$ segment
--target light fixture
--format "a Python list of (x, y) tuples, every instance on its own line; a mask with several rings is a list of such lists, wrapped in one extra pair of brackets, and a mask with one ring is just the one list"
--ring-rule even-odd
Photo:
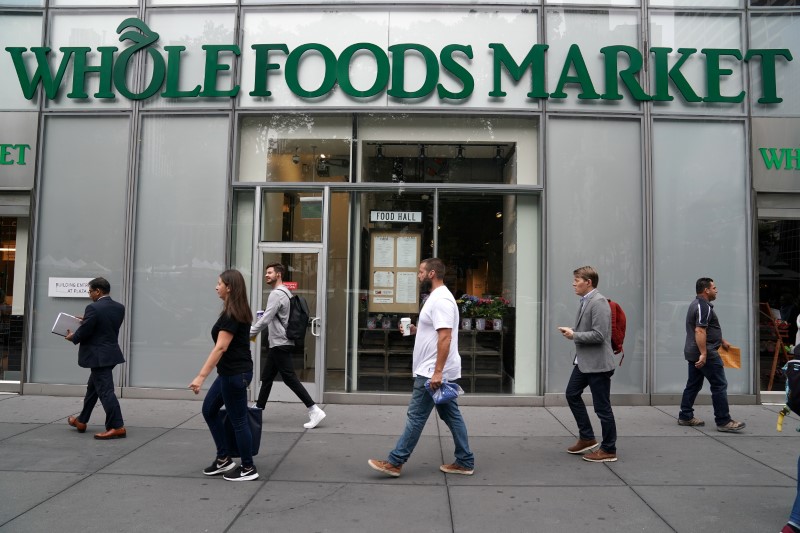
[(457, 153), (456, 160), (461, 161), (465, 159), (464, 153), (464, 149), (463, 145), (458, 145), (457, 149)]
[(421, 144), (419, 145), (420, 149), (418, 158), (420, 159), (424, 159), (426, 155), (425, 154), (425, 145)]
[(295, 153), (292, 157), (292, 161), (295, 165), (299, 164), (300, 160), (299, 151), (299, 147), (296, 147), (295, 152)]
[(376, 159), (381, 159), (384, 157), (383, 152), (382, 144), (378, 144), (377, 147)]
[(495, 215), (497, 219), (503, 218), (501, 217), (503, 216), (502, 212), (498, 211)]
[(501, 147), (497, 145), (496, 151), (495, 160), (498, 164), (502, 163), (503, 159), (503, 151)]

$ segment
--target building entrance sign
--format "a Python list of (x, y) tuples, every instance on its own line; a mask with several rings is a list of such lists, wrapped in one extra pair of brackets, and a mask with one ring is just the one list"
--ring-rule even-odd
[[(593, 80), (586, 65), (586, 53), (576, 43), (570, 47), (551, 92), (545, 84), (545, 58), (549, 44), (533, 44), (524, 58), (514, 57), (503, 43), (490, 43), (493, 86), (487, 97), (500, 100), (508, 94), (503, 90), (504, 72), (517, 83), (530, 83), (529, 100), (567, 98), (564, 87), (580, 87), (579, 99), (621, 100), (620, 81), (633, 99), (640, 101), (671, 101), (678, 95), (688, 102), (741, 103), (745, 97), (745, 90), (735, 94), (722, 94), (721, 81), (735, 73), (733, 67), (755, 59), (760, 62), (761, 84), (758, 102), (764, 104), (780, 104), (776, 79), (778, 64), (793, 60), (789, 49), (752, 49), (748, 50), (705, 48), (677, 48), (678, 60), (669, 66), (673, 48), (657, 47), (649, 49), (654, 75), (653, 94), (646, 94), (639, 81), (646, 54), (631, 46), (613, 45), (600, 48), (604, 69), (603, 80)], [(469, 68), (476, 52), (470, 44), (447, 44), (437, 51), (422, 44), (404, 43), (383, 47), (373, 43), (359, 42), (347, 46), (338, 54), (322, 43), (308, 43), (290, 49), (286, 43), (261, 43), (251, 45), (255, 61), (253, 86), (246, 89), (249, 95), (270, 100), (272, 86), (282, 81), (295, 96), (311, 101), (326, 96), (337, 88), (355, 102), (382, 94), (401, 100), (424, 99), (435, 93), (439, 99), (457, 103), (465, 101), (474, 92), (475, 78)], [(218, 88), (219, 73), (231, 70), (230, 59), (243, 53), (237, 44), (207, 44), (200, 46), (205, 54), (203, 77), (191, 90), (180, 88), (181, 62), (187, 47), (180, 45), (163, 46), (163, 52), (155, 48), (160, 36), (138, 18), (127, 18), (116, 29), (121, 42), (130, 41), (130, 45), (121, 51), (115, 46), (98, 47), (95, 52), (88, 46), (65, 46), (58, 49), (62, 54), (55, 71), (51, 70), (49, 47), (6, 47), (5, 52), (10, 54), (24, 97), (33, 100), (40, 85), (47, 99), (56, 99), (69, 66), (73, 71), (72, 85), (66, 96), (72, 99), (89, 99), (86, 85), (88, 76), (99, 77), (99, 90), (91, 96), (97, 99), (115, 99), (118, 95), (131, 100), (145, 100), (158, 95), (164, 98), (230, 98), (238, 95), (242, 87)], [(147, 54), (153, 69), (141, 89), (129, 88), (127, 75), (131, 59), (139, 52)], [(375, 64), (374, 76), (369, 87), (356, 87), (350, 78), (351, 61), (367, 54)], [(705, 73), (705, 96), (688, 82), (680, 69), (692, 61), (702, 61)], [(311, 56), (321, 57), (324, 64), (312, 86), (300, 82), (300, 66)], [(411, 56), (422, 58), (425, 66), (424, 75), (406, 79), (406, 59)], [(446, 77), (460, 85), (456, 90), (439, 82)], [(99, 54), (99, 64), (89, 65), (90, 54)], [(26, 57), (31, 57), (35, 66), (32, 73), (27, 70)], [(282, 55), (283, 63), (276, 62)]]

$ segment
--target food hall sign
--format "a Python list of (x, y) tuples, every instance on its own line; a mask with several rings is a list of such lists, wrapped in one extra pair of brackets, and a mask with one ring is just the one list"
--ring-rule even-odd
[[(503, 43), (490, 43), (493, 83), (489, 97), (500, 100), (507, 95), (502, 85), (504, 71), (516, 82), (530, 83), (529, 99), (567, 99), (566, 86), (580, 87), (579, 100), (622, 100), (620, 85), (624, 85), (631, 97), (639, 101), (672, 101), (677, 94), (687, 102), (739, 103), (745, 99), (745, 90), (735, 94), (722, 94), (721, 81), (735, 72), (722, 64), (760, 61), (761, 79), (758, 102), (764, 104), (781, 103), (776, 81), (776, 66), (793, 59), (789, 49), (752, 49), (748, 50), (708, 48), (677, 48), (678, 58), (671, 67), (668, 61), (673, 48), (655, 47), (649, 50), (654, 77), (653, 94), (646, 94), (636, 77), (641, 74), (645, 57), (638, 49), (625, 45), (606, 46), (600, 49), (604, 66), (604, 92), (598, 92), (597, 81), (591, 78), (582, 50), (575, 43), (570, 47), (552, 92), (545, 85), (545, 55), (550, 45), (534, 44), (524, 57), (513, 57)], [(401, 100), (426, 98), (435, 92), (439, 99), (458, 103), (470, 98), (476, 82), (469, 68), (476, 53), (470, 44), (448, 44), (437, 52), (422, 44), (406, 43), (382, 47), (373, 43), (359, 42), (346, 47), (338, 56), (325, 44), (309, 43), (291, 49), (284, 43), (253, 44), (255, 63), (253, 86), (246, 89), (250, 96), (268, 99), (272, 94), (270, 87), (282, 80), (293, 94), (302, 99), (319, 99), (338, 89), (353, 99), (369, 99), (384, 93)], [(160, 36), (138, 18), (128, 18), (117, 27), (120, 42), (130, 41), (130, 45), (122, 51), (113, 46), (98, 47), (99, 65), (89, 65), (90, 47), (60, 46), (61, 58), (54, 73), (48, 59), (50, 47), (5, 47), (13, 62), (23, 95), (30, 101), (40, 85), (48, 99), (58, 97), (67, 68), (71, 65), (73, 80), (66, 98), (89, 99), (85, 84), (89, 76), (99, 77), (99, 90), (91, 96), (97, 99), (115, 99), (118, 94), (130, 100), (143, 100), (159, 95), (164, 98), (228, 98), (237, 96), (241, 88), (238, 84), (229, 89), (218, 89), (218, 75), (232, 66), (221, 61), (222, 57), (242, 56), (237, 44), (201, 45), (205, 58), (202, 83), (186, 90), (179, 86), (181, 63), (186, 46), (163, 46), (163, 53), (154, 47)], [(153, 68), (141, 91), (128, 86), (127, 73), (132, 59), (138, 52), (147, 53)], [(370, 55), (375, 62), (374, 79), (370, 87), (355, 87), (350, 78), (351, 61), (365, 54)], [(300, 85), (299, 69), (304, 60), (313, 55), (323, 58), (324, 66), (312, 87)], [(687, 80), (680, 70), (686, 62), (704, 60), (705, 82), (704, 97)], [(405, 64), (408, 55), (422, 57), (426, 72), (413, 89), (406, 89)], [(440, 77), (451, 77), (459, 87), (447, 87), (439, 81)], [(32, 74), (26, 67), (26, 58), (31, 58), (34, 65)], [(274, 60), (280, 55), (285, 57), (284, 69)], [(626, 58), (626, 67), (619, 66), (621, 56)]]

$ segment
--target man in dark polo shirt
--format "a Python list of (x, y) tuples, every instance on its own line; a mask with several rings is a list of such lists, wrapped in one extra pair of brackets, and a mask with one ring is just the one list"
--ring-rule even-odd
[(717, 298), (717, 288), (711, 278), (699, 278), (696, 283), (696, 298), (689, 306), (686, 321), (686, 340), (683, 354), (688, 362), (688, 380), (682, 398), (678, 424), (682, 426), (702, 426), (706, 423), (694, 416), (693, 404), (706, 378), (709, 382), (716, 425), (719, 432), (737, 432), (745, 428), (745, 423), (731, 420), (727, 396), (727, 382), (722, 361), (718, 353), (719, 346), (729, 349), (729, 343), (723, 339), (719, 322), (711, 302)]

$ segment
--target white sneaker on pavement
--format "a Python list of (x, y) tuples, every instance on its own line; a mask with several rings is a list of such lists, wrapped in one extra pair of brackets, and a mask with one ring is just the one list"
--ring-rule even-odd
[(326, 414), (323, 410), (319, 408), (309, 413), (310, 421), (304, 424), (304, 428), (308, 429), (312, 429), (316, 427), (326, 416)]

